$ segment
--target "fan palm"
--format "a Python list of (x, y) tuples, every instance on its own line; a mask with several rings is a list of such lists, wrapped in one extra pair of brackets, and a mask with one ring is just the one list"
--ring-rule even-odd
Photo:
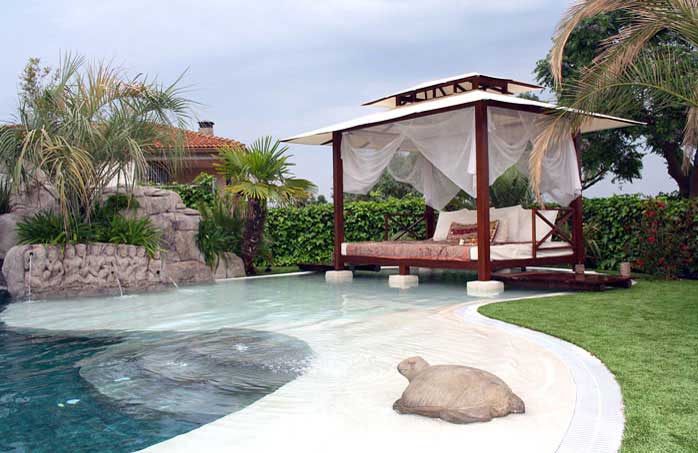
[(268, 204), (285, 205), (306, 199), (316, 191), (316, 186), (308, 180), (293, 177), (289, 169), (295, 164), (289, 162), (288, 147), (268, 136), (257, 140), (250, 146), (226, 147), (220, 149), (219, 162), (216, 166), (217, 171), (229, 181), (227, 190), (247, 202), (246, 217), (241, 253), (247, 274), (255, 274), (254, 261), (262, 242)]
[(129, 190), (146, 174), (148, 156), (167, 148), (168, 158), (180, 156), (184, 150), (181, 129), (189, 117), (190, 101), (182, 97), (182, 90), (178, 87), (179, 79), (168, 87), (139, 75), (127, 80), (118, 69), (103, 63), (88, 64), (80, 57), (65, 55), (49, 82), (36, 77), (38, 60), (31, 60), (25, 71), (23, 89), (19, 107), (18, 126), (0, 131), (0, 162), (9, 172), (16, 188), (31, 181), (43, 181), (44, 186), (58, 202), (66, 229), (71, 225), (70, 218), (90, 218), (92, 208), (106, 186), (115, 180)]
[[(539, 198), (539, 184), (543, 156), (553, 143), (579, 131), (586, 118), (578, 112), (600, 110), (611, 113), (631, 112), (635, 106), (642, 105), (644, 95), (651, 94), (658, 108), (682, 108), (688, 113), (683, 133), (684, 171), (688, 172), (693, 165), (691, 196), (698, 196), (698, 156), (695, 151), (698, 144), (698, 88), (695, 83), (698, 77), (698, 0), (583, 0), (572, 6), (558, 26), (550, 58), (552, 74), (559, 89), (565, 83), (564, 95), (561, 102), (575, 109), (552, 116), (546, 129), (537, 139), (531, 157), (532, 184)], [(570, 82), (562, 79), (562, 64), (565, 46), (573, 30), (582, 22), (596, 15), (621, 11), (625, 22), (619, 33), (606, 41), (591, 65), (582, 69), (578, 78)], [(661, 34), (672, 37), (670, 45), (650, 46), (651, 42)]]

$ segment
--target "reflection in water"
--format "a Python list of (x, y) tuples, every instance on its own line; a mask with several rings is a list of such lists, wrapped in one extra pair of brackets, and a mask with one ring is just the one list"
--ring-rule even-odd
[(108, 347), (103, 351), (77, 363), (81, 376), (102, 393), (118, 402), (126, 411), (138, 414), (143, 408), (177, 414), (179, 418), (198, 423), (203, 423), (238, 410), (296, 378), (307, 364), (310, 356), (310, 350), (304, 342), (286, 335), (242, 329), (223, 329), (213, 332), (142, 334), (128, 336), (127, 341)]

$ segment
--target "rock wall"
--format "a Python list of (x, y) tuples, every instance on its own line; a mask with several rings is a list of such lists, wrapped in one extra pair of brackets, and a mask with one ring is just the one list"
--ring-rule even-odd
[[(32, 295), (38, 297), (51, 297), (119, 294), (119, 281), (126, 292), (145, 291), (172, 285), (173, 281), (179, 284), (188, 284), (210, 282), (215, 278), (241, 277), (245, 275), (241, 259), (233, 254), (228, 254), (225, 260), (221, 260), (215, 273), (207, 266), (197, 244), (200, 215), (198, 211), (187, 208), (175, 192), (160, 189), (156, 187), (143, 186), (135, 188), (133, 194), (139, 205), (137, 210), (122, 213), (134, 217), (148, 217), (154, 225), (162, 231), (163, 247), (161, 253), (152, 259), (148, 258), (143, 248), (129, 245), (98, 244), (67, 246), (63, 248), (42, 245), (16, 246), (9, 248), (2, 269), (10, 294), (14, 297), (26, 297), (30, 287)], [(117, 193), (116, 189), (108, 189), (104, 195), (105, 199)], [(25, 215), (30, 209), (23, 205), (21, 213)], [(29, 273), (29, 256), (32, 256), (32, 269)]]
[(135, 290), (139, 291), (157, 289), (171, 285), (164, 270), (164, 264), (159, 254), (151, 258), (147, 256), (145, 248), (131, 245), (120, 245), (96, 243), (87, 245), (83, 244), (61, 246), (39, 245), (16, 246), (9, 251), (4, 261), (2, 271), (6, 278), (8, 290), (13, 297), (55, 297), (118, 294), (122, 291)]
[[(168, 277), (179, 283), (195, 283), (212, 281), (214, 277), (198, 247), (197, 240), (199, 224), (201, 218), (198, 211), (186, 207), (177, 193), (150, 186), (139, 186), (134, 188), (133, 195), (140, 207), (134, 211), (124, 212), (124, 215), (140, 218), (149, 217), (154, 226), (161, 230), (163, 242), (162, 258), (166, 268)], [(104, 192), (105, 199), (118, 192), (113, 188)]]

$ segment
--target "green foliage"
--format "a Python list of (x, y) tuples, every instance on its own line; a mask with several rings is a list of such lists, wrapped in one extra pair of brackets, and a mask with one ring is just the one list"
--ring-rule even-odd
[(89, 224), (83, 219), (70, 218), (70, 229), (65, 228), (63, 217), (51, 211), (41, 211), (17, 224), (18, 241), (22, 244), (44, 244), (59, 245), (81, 243), (102, 242), (118, 244), (127, 244), (145, 247), (149, 256), (153, 256), (161, 247), (161, 232), (151, 223), (149, 218), (137, 219), (123, 216), (119, 213), (123, 207), (134, 207), (135, 200), (118, 195), (110, 197), (104, 204), (95, 207), (96, 215)]
[[(290, 207), (271, 209), (268, 216), (266, 234), (270, 237), (274, 265), (282, 266), (300, 263), (331, 263), (334, 236), (333, 223), (333, 204), (312, 204), (305, 207)], [(345, 204), (345, 236), (347, 241), (359, 241), (382, 240), (384, 235), (384, 213), (409, 213), (415, 216), (408, 221), (415, 221), (424, 214), (425, 205), (422, 199), (410, 198), (402, 200), (392, 198), (381, 202), (358, 201)], [(391, 235), (397, 233), (398, 228), (391, 223)], [(423, 223), (418, 230), (423, 237), (424, 231)]]
[[(653, 133), (649, 131), (644, 131), (639, 128), (623, 128), (583, 135), (581, 140), (583, 184), (584, 188), (590, 187), (608, 175), (612, 175), (614, 181), (629, 182), (641, 176), (643, 154), (637, 144), (637, 138), (641, 132)], [(581, 69), (592, 62), (602, 41), (618, 33), (621, 25), (621, 13), (600, 15), (584, 22), (574, 30), (565, 49), (563, 64), (563, 75), (566, 82), (571, 82), (579, 77)], [(537, 61), (534, 73), (539, 83), (551, 91), (556, 90), (548, 58)], [(564, 102), (568, 94), (565, 89), (570, 83), (566, 83), (557, 93), (558, 102)], [(638, 117), (638, 111), (622, 113), (624, 117)], [(681, 130), (680, 123), (676, 123)]]
[(396, 181), (386, 170), (375, 185), (368, 194), (364, 195), (358, 194), (345, 194), (345, 202), (362, 201), (384, 201), (394, 197), (400, 199), (405, 197), (416, 198), (422, 197), (420, 193), (414, 189), (411, 185)]
[(41, 211), (28, 218), (18, 223), (17, 228), (18, 242), (21, 244), (49, 244), (54, 245), (63, 244), (71, 242), (89, 242), (93, 240), (96, 232), (86, 224), (82, 222), (72, 222), (71, 235), (69, 237), (64, 227), (63, 218), (51, 211)]
[(203, 254), (206, 262), (210, 267), (215, 269), (220, 259), (224, 259), (224, 253), (232, 252), (239, 255), (240, 251), (243, 221), (237, 214), (231, 198), (216, 197), (211, 204), (202, 202), (198, 207), (202, 217), (200, 222), (197, 240), (199, 248)]
[(160, 249), (161, 243), (161, 233), (151, 222), (148, 217), (137, 219), (129, 218), (119, 215), (112, 218), (107, 228), (102, 230), (103, 237), (98, 238), (98, 242), (107, 242), (117, 244), (126, 244), (140, 246), (144, 247), (149, 256), (153, 256)]
[(34, 179), (39, 173), (45, 180), (46, 188), (58, 203), (66, 231), (70, 229), (74, 218), (90, 217), (92, 207), (107, 185), (114, 180), (131, 189), (137, 180), (145, 179), (149, 166), (146, 158), (165, 146), (169, 152), (160, 155), (173, 165), (179, 163), (184, 152), (181, 129), (187, 125), (191, 102), (183, 97), (177, 81), (171, 85), (164, 85), (141, 74), (127, 79), (122, 70), (105, 63), (89, 63), (82, 58), (67, 54), (62, 56), (58, 69), (54, 70), (40, 67), (38, 59), (30, 59), (21, 78), (21, 89), (17, 116), (19, 120), (17, 127), (0, 129), (0, 162), (8, 171), (15, 186)]
[(160, 188), (173, 191), (177, 193), (188, 208), (197, 209), (201, 205), (212, 206), (216, 200), (216, 181), (215, 176), (202, 172), (194, 179), (193, 184), (172, 184), (158, 185)]
[(665, 196), (647, 199), (637, 195), (584, 200), (584, 208), (586, 240), (593, 242), (598, 249), (598, 257), (588, 255), (590, 265), (601, 269), (616, 270), (620, 262), (629, 261), (633, 263), (636, 269), (646, 273), (670, 277), (679, 276), (696, 276), (698, 272), (698, 201)]

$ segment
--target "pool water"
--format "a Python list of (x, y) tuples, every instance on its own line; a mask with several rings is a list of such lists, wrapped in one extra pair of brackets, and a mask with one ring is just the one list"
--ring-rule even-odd
[[(465, 295), (464, 273), (431, 273), (420, 277), (420, 287), (407, 290), (389, 289), (385, 273), (360, 275), (351, 284), (329, 285), (321, 275), (233, 281), (210, 285), (183, 288), (162, 293), (117, 297), (22, 302), (7, 304), (0, 316), (0, 451), (134, 451), (181, 434), (247, 406), (298, 377), (312, 367), (315, 355), (307, 340), (331, 349), (332, 343), (352, 340), (335, 334), (348, 325), (356, 326), (371, 318), (394, 312), (422, 310), (473, 301)], [(330, 356), (338, 368), (347, 358), (339, 354)], [(507, 291), (505, 297), (520, 297), (523, 292)]]

